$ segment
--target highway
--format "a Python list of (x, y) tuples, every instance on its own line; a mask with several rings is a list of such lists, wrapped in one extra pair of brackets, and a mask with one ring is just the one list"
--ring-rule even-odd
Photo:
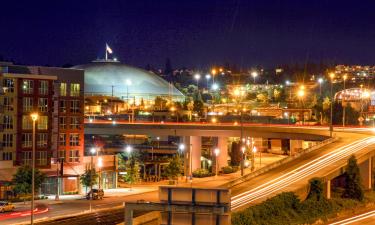
[(348, 218), (339, 221), (333, 222), (335, 223), (330, 223), (330, 225), (345, 225), (349, 224), (356, 225), (371, 225), (375, 224), (375, 210), (374, 210), (372, 211), (371, 211), (358, 215)]

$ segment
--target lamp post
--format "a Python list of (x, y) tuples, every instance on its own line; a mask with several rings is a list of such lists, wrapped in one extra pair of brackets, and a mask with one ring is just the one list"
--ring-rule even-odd
[(126, 79), (127, 94), (127, 101), (126, 99), (127, 106), (128, 110), (129, 108), (129, 86), (133, 85), (132, 84), (131, 80), (130, 79)]
[(322, 88), (323, 78), (319, 78), (318, 80), (319, 86), (319, 92), (321, 96), (322, 93)]
[(97, 162), (97, 164), (99, 172), (99, 188), (100, 190), (102, 185), (101, 184), (102, 180), (101, 173), (101, 169), (103, 166), (103, 162), (102, 157), (98, 157)]
[[(188, 174), (186, 162), (186, 156), (184, 153), (184, 174), (186, 182), (188, 181), (188, 177), (187, 174)], [(185, 149), (185, 145), (182, 143), (178, 145), (178, 149), (181, 155), (182, 154), (183, 154)]]
[(36, 122), (38, 118), (38, 114), (36, 113), (32, 113), (31, 116), (31, 118), (33, 122), (33, 130), (32, 139), (33, 143), (32, 148), (32, 189), (31, 208), (31, 225), (35, 224), (34, 223), (34, 204), (35, 186), (35, 160), (36, 142)]
[(202, 76), (198, 73), (194, 75), (194, 79), (196, 80), (197, 85), (197, 89), (199, 92), (199, 81), (201, 77)]
[(209, 89), (209, 81), (211, 77), (211, 75), (210, 74), (206, 74), (205, 77), (206, 78), (207, 90)]
[[(346, 111), (346, 107), (344, 103), (345, 97), (345, 95), (343, 95), (342, 102), (343, 111), (343, 115), (342, 122), (344, 128), (345, 126), (345, 119), (346, 115), (345, 117)], [(346, 73), (343, 77), (343, 90), (345, 94), (345, 85), (347, 77)]]
[[(255, 155), (257, 151), (257, 150), (256, 146), (253, 146), (252, 153), (252, 169), (251, 167), (252, 171), (255, 169)], [(260, 158), (260, 162), (261, 164), (261, 160)]]
[(302, 111), (302, 115), (303, 125), (305, 120), (304, 111), (304, 103), (305, 89), (304, 91), (305, 87), (302, 85), (301, 85), (297, 93), (297, 95), (301, 103)]
[(90, 213), (92, 210), (92, 204), (93, 190), (92, 192), (93, 186), (92, 188), (93, 184), (93, 180), (91, 179), (93, 179), (92, 175), (94, 168), (93, 157), (94, 155), (97, 151), (95, 147), (92, 147), (90, 150), (91, 156), (90, 177), (90, 193), (89, 197), (90, 203)]
[(251, 71), (251, 76), (252, 76), (254, 80), (254, 85), (256, 82), (256, 77), (258, 76), (258, 72), (254, 71), (252, 73)]
[(335, 75), (334, 73), (330, 73), (330, 79), (331, 83), (330, 94), (331, 101), (330, 108), (330, 123), (329, 125), (330, 137), (332, 137), (333, 127), (333, 120), (332, 122), (333, 118), (333, 82)]
[(218, 176), (218, 165), (219, 167), (218, 162), (218, 157), (220, 153), (220, 149), (219, 148), (215, 148), (214, 150), (215, 158), (215, 166), (216, 164), (215, 168), (216, 166), (215, 171), (215, 176)]

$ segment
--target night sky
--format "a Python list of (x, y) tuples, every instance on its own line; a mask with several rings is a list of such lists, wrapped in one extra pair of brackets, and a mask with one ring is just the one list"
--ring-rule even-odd
[(163, 67), (167, 56), (171, 59), (173, 67), (187, 66), (202, 69), (212, 65), (228, 63), (243, 67), (258, 65), (271, 66), (287, 63), (319, 62), (324, 61), (349, 64), (375, 64), (375, 1), (298, 0), (294, 1), (210, 0), (148, 0), (88, 1), (81, 0), (17, 1), (1, 1), (0, 20), (0, 55), (7, 59), (11, 59), (19, 63), (41, 65), (83, 64), (99, 57), (103, 59), (105, 42), (110, 45), (119, 59), (124, 63), (143, 67), (147, 64)]

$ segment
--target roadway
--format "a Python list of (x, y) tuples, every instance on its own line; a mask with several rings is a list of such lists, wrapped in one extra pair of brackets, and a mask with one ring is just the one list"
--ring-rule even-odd
[(371, 210), (373, 211), (370, 211), (357, 215), (344, 219), (328, 224), (330, 225), (345, 225), (349, 224), (354, 225), (374, 225), (375, 223), (375, 210)]
[[(309, 179), (318, 176), (324, 176), (329, 173), (338, 166), (342, 166), (351, 154), (361, 155), (371, 151), (375, 146), (375, 138), (372, 138), (372, 131), (366, 130), (351, 130), (347, 128), (343, 131), (335, 132), (338, 137), (340, 137), (338, 141), (330, 144), (321, 149), (309, 153), (291, 162), (269, 171), (261, 175), (232, 188), (232, 209), (235, 211), (242, 209), (250, 205), (260, 202), (281, 192), (286, 191), (295, 191), (306, 186)], [(51, 205), (48, 212), (36, 216), (36, 219), (41, 218), (68, 215), (89, 209), (89, 201), (85, 200), (74, 200), (70, 202), (67, 201), (62, 204)], [(108, 208), (120, 206), (127, 201), (136, 201), (140, 199), (148, 201), (157, 201), (157, 192), (149, 192), (143, 194), (124, 196), (126, 197), (108, 197), (101, 201), (94, 201), (94, 208)], [(14, 224), (20, 222), (24, 222), (26, 218), (16, 218), (2, 221), (1, 224)], [(107, 217), (108, 213), (104, 213), (93, 216), (93, 220)], [(81, 218), (85, 221), (88, 219), (81, 216), (75, 219)], [(315, 127), (311, 129), (322, 129), (324, 128)], [(107, 221), (106, 224), (115, 224)], [(293, 130), (298, 128), (289, 128)]]

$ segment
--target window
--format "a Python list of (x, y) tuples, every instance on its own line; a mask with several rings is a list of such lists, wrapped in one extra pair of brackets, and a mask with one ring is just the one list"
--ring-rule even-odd
[(70, 150), (69, 155), (69, 162), (79, 162), (79, 150)]
[(74, 83), (73, 82), (70, 86), (70, 96), (71, 96), (75, 97), (80, 95), (80, 84)]
[(22, 129), (25, 130), (31, 130), (32, 128), (32, 120), (30, 116), (28, 115), (23, 115), (22, 118)]
[(79, 146), (80, 142), (79, 144), (79, 134), (75, 133), (71, 133), (73, 134), (70, 134), (70, 146)]
[(67, 92), (67, 84), (65, 83), (60, 83), (60, 96), (66, 96)]
[(13, 116), (9, 115), (4, 115), (3, 118), (3, 125), (4, 129), (13, 129)]
[(32, 146), (32, 133), (23, 133), (22, 136), (22, 147), (25, 148), (31, 148)]
[(58, 153), (58, 158), (61, 159), (65, 159), (66, 155), (66, 151), (64, 150), (59, 150)]
[(26, 165), (31, 165), (32, 157), (32, 152), (30, 151), (26, 151), (24, 152), (23, 153), (23, 158), (22, 156), (23, 162), (23, 164)]
[(71, 117), (70, 129), (79, 129), (80, 125), (80, 118), (78, 117)]
[(13, 134), (4, 133), (3, 136), (3, 147), (12, 147), (13, 145)]
[(64, 133), (60, 133), (59, 136), (59, 146), (66, 146), (66, 134)]
[(37, 136), (37, 147), (39, 148), (43, 148), (47, 147), (48, 139), (48, 134), (46, 133), (38, 133)]
[(42, 80), (44, 81), (40, 81), (39, 94), (42, 95), (47, 95), (48, 93), (48, 81)]
[(32, 80), (24, 80), (23, 83), (23, 87), (22, 85), (23, 91), (23, 93), (26, 94), (31, 94), (33, 93), (34, 81)]
[(14, 107), (13, 109), (13, 104), (14, 100), (13, 97), (10, 97), (6, 96), (3, 98), (3, 102), (4, 108), (6, 111), (13, 111)]
[(39, 98), (38, 105), (40, 113), (41, 112), (47, 112), (48, 110), (48, 98)]
[(65, 100), (61, 100), (59, 103), (59, 112), (64, 113), (66, 113), (66, 101)]
[(80, 111), (80, 106), (79, 102), (80, 104), (79, 100), (72, 100), (71, 103), (70, 112), (73, 113), (79, 113)]
[(38, 129), (41, 130), (47, 130), (48, 128), (48, 116), (39, 116), (37, 123)]
[(61, 130), (65, 130), (66, 128), (66, 117), (59, 117), (59, 127)]
[(2, 155), (2, 160), (7, 161), (12, 160), (12, 152), (3, 152)]
[(13, 93), (14, 91), (14, 79), (10, 78), (5, 78), (3, 81), (3, 86), (5, 90), (5, 92), (9, 93)]
[(47, 165), (47, 151), (37, 151), (36, 154), (36, 164), (39, 165)]
[(29, 97), (24, 97), (23, 100), (23, 111), (26, 112), (31, 112), (33, 109), (33, 98)]

